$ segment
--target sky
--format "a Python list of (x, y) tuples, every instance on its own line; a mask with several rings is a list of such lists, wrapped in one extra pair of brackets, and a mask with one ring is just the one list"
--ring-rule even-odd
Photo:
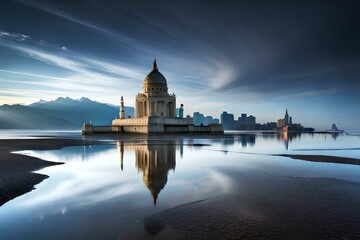
[(340, 129), (360, 129), (360, 1), (194, 1), (186, 0), (162, 1), (122, 0), (118, 1), (72, 0), (50, 1), (4, 0), (0, 2), (0, 104), (28, 104), (41, 100), (52, 100), (62, 96), (76, 99), (84, 96), (97, 101), (119, 105), (120, 95), (125, 97), (125, 105), (134, 106), (136, 93), (142, 92), (143, 79), (151, 71), (153, 59), (157, 60), (159, 71), (166, 77), (170, 93), (176, 93), (177, 105), (184, 104), (185, 114), (191, 114), (196, 111), (219, 118), (223, 110), (233, 113), (236, 119), (241, 113), (254, 115), (260, 123), (275, 121), (283, 116), (287, 108), (294, 121), (306, 126), (318, 128), (331, 128), (331, 123), (336, 123)]

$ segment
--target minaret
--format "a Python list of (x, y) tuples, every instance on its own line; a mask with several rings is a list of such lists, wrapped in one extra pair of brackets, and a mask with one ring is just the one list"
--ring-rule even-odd
[(123, 96), (121, 96), (120, 109), (120, 114), (119, 112), (120, 119), (124, 119), (125, 117), (124, 102)]

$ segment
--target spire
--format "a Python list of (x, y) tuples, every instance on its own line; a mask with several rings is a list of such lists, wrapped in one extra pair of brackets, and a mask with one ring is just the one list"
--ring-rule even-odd
[(288, 115), (288, 111), (286, 107), (286, 111), (285, 115)]
[(155, 72), (153, 71), (158, 71), (156, 60), (156, 58), (155, 58), (153, 63), (153, 67), (152, 71)]

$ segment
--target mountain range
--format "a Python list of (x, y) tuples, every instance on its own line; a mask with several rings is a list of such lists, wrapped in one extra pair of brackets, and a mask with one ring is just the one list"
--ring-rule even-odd
[[(119, 106), (102, 103), (83, 97), (79, 99), (74, 99), (67, 97), (60, 97), (52, 101), (41, 100), (29, 105), (22, 105), (18, 104), (12, 105), (7, 105), (7, 104), (0, 106), (0, 129), (52, 129), (61, 130), (80, 129), (84, 123), (92, 122), (93, 124), (100, 125), (110, 125), (113, 119), (119, 116)], [(125, 106), (125, 116), (134, 116), (134, 108), (132, 107)]]

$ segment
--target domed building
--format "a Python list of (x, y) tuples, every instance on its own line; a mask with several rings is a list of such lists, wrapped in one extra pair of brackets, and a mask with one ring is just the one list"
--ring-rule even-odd
[(168, 94), (167, 79), (158, 71), (156, 60), (154, 60), (152, 71), (145, 77), (143, 87), (143, 93), (136, 95), (135, 113), (135, 117), (153, 116), (176, 117), (176, 98), (175, 94)]
[(136, 94), (135, 107), (135, 114), (134, 118), (125, 118), (124, 109), (124, 100), (121, 96), (119, 118), (112, 120), (112, 126), (94, 126), (91, 124), (84, 124), (82, 134), (109, 133), (144, 133), (142, 134), (159, 133), (210, 133), (214, 134), (223, 133), (223, 128), (221, 124), (215, 124), (207, 126), (194, 126), (193, 119), (188, 115), (185, 119), (183, 116), (183, 104), (180, 105), (178, 115), (176, 113), (176, 94), (168, 94), (168, 87), (166, 78), (159, 72), (156, 61), (155, 59), (151, 72), (145, 77), (143, 85), (143, 93)]

